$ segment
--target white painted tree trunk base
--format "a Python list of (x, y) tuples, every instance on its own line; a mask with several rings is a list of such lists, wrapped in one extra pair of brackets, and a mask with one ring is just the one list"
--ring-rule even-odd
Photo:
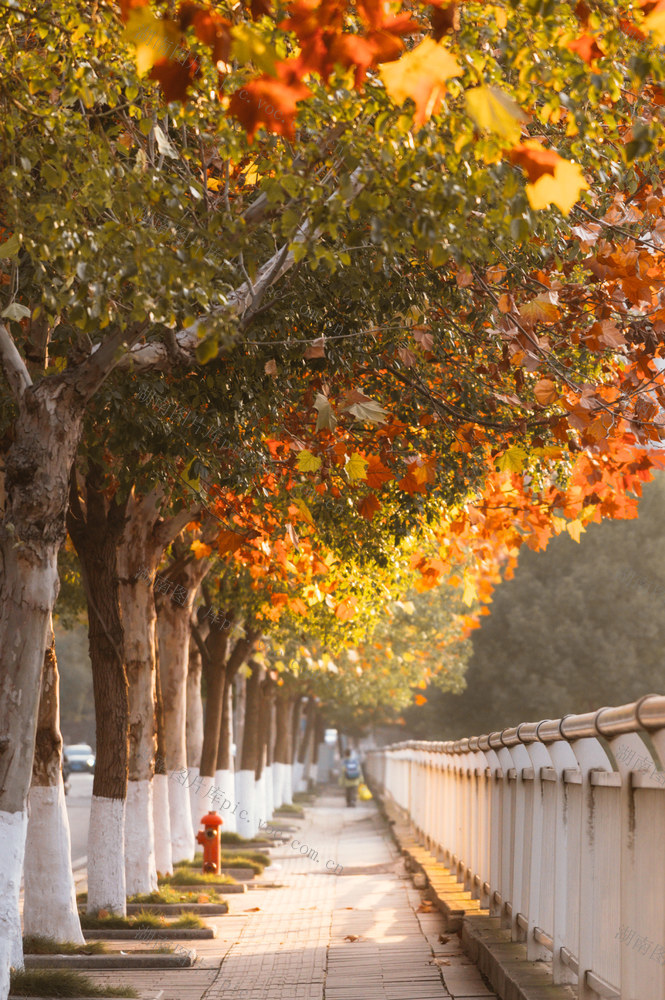
[(171, 832), (172, 858), (173, 863), (184, 860), (190, 861), (194, 859), (195, 849), (195, 840), (192, 822), (192, 814), (188, 788), (176, 778), (172, 777), (169, 784), (169, 809)]
[[(216, 800), (211, 797), (211, 789), (216, 788), (216, 782), (214, 776), (199, 775), (195, 794), (190, 794), (190, 800), (192, 812), (193, 825), (195, 838), (200, 827), (203, 816), (212, 811), (220, 813), (220, 808)], [(197, 841), (197, 851), (200, 847)]]
[(92, 914), (102, 909), (121, 915), (126, 915), (126, 899), (124, 841), (125, 800), (92, 796), (88, 842), (88, 892), (87, 913)]
[(157, 889), (157, 872), (155, 860), (153, 810), (153, 794), (152, 781), (145, 779), (128, 781), (125, 820), (125, 875), (127, 896), (149, 893)]
[(284, 771), (284, 780), (282, 792), (283, 798), (283, 804), (292, 805), (293, 803), (294, 779), (292, 763), (283, 765)]
[(169, 779), (167, 775), (161, 774), (156, 774), (153, 779), (153, 796), (152, 800), (153, 816), (155, 862), (156, 871), (161, 875), (173, 875), (169, 804)]
[(292, 794), (295, 793), (304, 791), (305, 787), (303, 778), (305, 767), (303, 763), (296, 761), (293, 765), (293, 777)]
[(198, 790), (197, 782), (200, 772), (199, 767), (190, 766), (188, 769), (188, 779), (191, 816), (193, 830), (195, 835), (198, 828), (201, 815), (204, 815), (200, 811), (200, 798)]
[(284, 769), (288, 766), (280, 762), (274, 762), (272, 766), (273, 792), (273, 797), (272, 801), (273, 807), (273, 811), (281, 806), (284, 802), (284, 792), (285, 776)]
[(271, 819), (267, 811), (265, 789), (265, 769), (264, 769), (259, 780), (255, 780), (254, 793), (254, 814), (255, 812), (258, 827), (262, 819)]
[(229, 801), (229, 806), (225, 808), (223, 803), (217, 810), (222, 817), (224, 822), (223, 829), (226, 832), (239, 832), (237, 822), (236, 814), (231, 811), (236, 804), (237, 800), (235, 796), (236, 792), (235, 773), (229, 770), (217, 770), (215, 777), (215, 784), (225, 796), (224, 802)]
[(274, 808), (274, 787), (272, 771), (272, 764), (270, 767), (266, 767), (264, 771), (264, 791), (265, 813), (266, 817), (268, 820), (272, 819)]
[(19, 891), (24, 858), (27, 824), (27, 812), (17, 813), (0, 812), (0, 997), (5, 998), (9, 991), (9, 967), (23, 969), (21, 925), (19, 911)]
[(236, 828), (238, 833), (245, 838), (251, 838), (255, 836), (259, 828), (258, 817), (255, 810), (255, 770), (239, 770), (235, 776), (235, 789), (237, 798), (236, 821)]
[(25, 935), (35, 935), (78, 944), (85, 942), (81, 929), (76, 900), (76, 891), (71, 865), (71, 840), (62, 775), (58, 773), (57, 785), (42, 786), (33, 784), (29, 793), (29, 816), (25, 851), (23, 924)]

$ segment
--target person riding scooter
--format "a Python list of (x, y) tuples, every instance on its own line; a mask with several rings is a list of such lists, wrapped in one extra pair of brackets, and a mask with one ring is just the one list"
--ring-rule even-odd
[(342, 761), (342, 772), (340, 778), (340, 783), (344, 786), (346, 795), (346, 805), (355, 807), (357, 798), (358, 787), (363, 780), (362, 771), (358, 759), (352, 754), (351, 750), (347, 748), (344, 753), (344, 757)]

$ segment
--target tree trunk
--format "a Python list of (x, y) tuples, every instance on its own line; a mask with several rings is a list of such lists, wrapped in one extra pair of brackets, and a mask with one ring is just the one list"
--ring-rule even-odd
[[(225, 669), (224, 690), (222, 704), (222, 714), (216, 764), (216, 783), (224, 792), (227, 799), (233, 803), (237, 801), (235, 796), (236, 792), (235, 769), (232, 755), (233, 731), (233, 697), (234, 683), (238, 671), (250, 654), (260, 633), (246, 628), (246, 634), (237, 640), (228, 658)], [(226, 831), (237, 832), (237, 816), (235, 811), (225, 816)]]
[(19, 969), (23, 965), (19, 911), (19, 887), (23, 864), (27, 823), (27, 801), (31, 782), (41, 680), (51, 614), (58, 591), (57, 554), (64, 539), (69, 474), (80, 435), (84, 402), (66, 376), (44, 379), (33, 386), (16, 350), (11, 358), (12, 343), (4, 328), (0, 358), (17, 402), (18, 414), (13, 430), (14, 439), (4, 458), (4, 500), (0, 534), (0, 649), (2, 657), (3, 695), (0, 699), (0, 859), (0, 998), (8, 992), (10, 963)]
[(293, 718), (293, 742), (292, 746), (293, 758), (293, 764), (291, 773), (292, 787), (292, 795), (301, 790), (300, 785), (303, 769), (303, 763), (301, 759), (301, 753), (304, 742), (304, 734), (302, 726), (302, 718), (303, 698), (297, 697), (295, 704)]
[(195, 610), (189, 623), (191, 631), (189, 649), (186, 703), (186, 740), (190, 798), (193, 826), (197, 828), (200, 815), (199, 781), (204, 732), (202, 690), (202, 654), (195, 637), (194, 628), (198, 629), (201, 639), (205, 631), (207, 635), (207, 623), (198, 625)]
[(315, 699), (311, 696), (308, 701), (306, 712), (306, 727), (303, 739), (301, 760), (303, 767), (300, 790), (307, 792), (310, 790), (310, 774), (312, 762), (314, 754), (314, 744), (316, 729), (316, 723), (318, 711)]
[(215, 783), (216, 764), (220, 735), (225, 684), (226, 657), (228, 642), (228, 633), (217, 628), (211, 628), (206, 639), (202, 644), (202, 658), (206, 689), (204, 732), (197, 796), (195, 802), (198, 807), (199, 815), (194, 817), (197, 826), (202, 815), (206, 812), (209, 802), (206, 798), (210, 789)]
[(190, 638), (187, 684), (187, 706), (186, 729), (187, 759), (190, 770), (194, 768), (199, 772), (203, 745), (203, 710), (201, 689), (202, 669), (201, 652), (196, 642)]
[(293, 758), (293, 714), (295, 710), (295, 699), (289, 697), (278, 690), (276, 698), (275, 742), (274, 759), (273, 800), (275, 809), (281, 805), (292, 803), (292, 791), (291, 774)]
[(118, 552), (120, 596), (125, 636), (126, 667), (129, 685), (129, 776), (125, 822), (125, 863), (127, 896), (151, 892), (157, 888), (157, 873), (154, 852), (153, 795), (153, 760), (155, 752), (156, 618), (153, 578), (161, 560), (165, 546), (180, 532), (191, 515), (187, 510), (167, 520), (161, 519), (160, 510), (165, 501), (162, 491), (155, 490), (140, 498), (132, 488), (127, 505), (127, 518)]
[(117, 563), (117, 550), (125, 521), (125, 505), (106, 498), (102, 470), (91, 463), (86, 477), (85, 490), (85, 515), (80, 502), (74, 472), (72, 476), (71, 504), (67, 517), (68, 529), (80, 560), (88, 608), (90, 658), (92, 666), (97, 748), (88, 842), (88, 913), (94, 913), (101, 908), (125, 915), (126, 901), (124, 851), (124, 826), (128, 773), (128, 688), (124, 657), (124, 635), (120, 611)]
[(182, 606), (165, 595), (159, 595), (157, 605), (161, 679), (164, 708), (166, 770), (173, 773), (169, 785), (169, 806), (173, 863), (194, 858), (195, 842), (187, 785), (186, 704), (191, 612), (198, 587), (209, 567), (206, 559), (178, 564), (168, 578), (186, 590), (186, 598)]
[(262, 670), (258, 663), (250, 663), (251, 673), (246, 685), (246, 701), (242, 749), (239, 769), (236, 776), (236, 788), (239, 804), (239, 815), (238, 832), (247, 837), (254, 837), (259, 830), (259, 819), (265, 818), (258, 816), (256, 807), (255, 784), (255, 774), (259, 757), (259, 722)]
[(50, 643), (45, 653), (29, 808), (24, 877), (24, 933), (79, 944), (84, 944), (77, 907), (75, 887), (71, 865), (71, 844), (62, 773), (62, 739), (60, 731), (59, 698), (59, 681), (54, 638), (52, 629)]
[(271, 743), (272, 739), (271, 724), (274, 681), (267, 675), (261, 684), (259, 711), (259, 748), (257, 764), (255, 773), (256, 789), (256, 804), (257, 810), (264, 819), (271, 820), (273, 811), (272, 804), (273, 800), (272, 787), (272, 750)]
[(155, 773), (153, 779), (153, 816), (155, 851), (155, 863), (158, 874), (167, 875), (173, 874), (169, 799), (169, 781), (166, 771), (165, 757), (164, 718), (160, 665), (159, 648), (157, 642), (156, 655), (155, 687), (156, 699), (156, 728), (157, 750), (155, 760)]

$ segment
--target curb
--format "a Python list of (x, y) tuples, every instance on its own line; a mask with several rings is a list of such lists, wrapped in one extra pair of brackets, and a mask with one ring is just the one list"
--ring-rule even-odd
[(26, 969), (75, 969), (80, 970), (131, 969), (156, 969), (187, 968), (193, 966), (197, 959), (196, 952), (192, 951), (185, 954), (93, 955), (24, 955), (24, 964)]
[[(247, 891), (247, 886), (245, 882), (238, 884), (223, 884), (215, 887), (217, 892), (221, 891), (224, 895), (236, 893), (243, 893)], [(178, 891), (202, 894), (206, 894), (205, 887), (198, 885), (177, 885)], [(203, 904), (191, 904), (196, 906), (205, 905)], [(204, 904), (207, 905), (213, 905), (211, 904)]]
[(228, 903), (189, 903), (167, 904), (151, 904), (127, 903), (126, 910), (128, 915), (143, 912), (167, 915), (175, 915), (192, 912), (198, 915), (219, 915), (228, 913)]
[(136, 929), (132, 928), (96, 929), (81, 929), (85, 940), (146, 940), (146, 934), (150, 934), (149, 940), (192, 940), (211, 939), (216, 937), (216, 928), (212, 927), (204, 928), (152, 928)]

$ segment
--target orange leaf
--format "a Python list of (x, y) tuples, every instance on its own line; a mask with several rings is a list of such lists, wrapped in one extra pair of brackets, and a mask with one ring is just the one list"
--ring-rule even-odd
[(558, 397), (557, 389), (553, 381), (549, 379), (540, 379), (536, 384), (534, 388), (534, 394), (541, 405), (547, 405), (553, 403)]
[(362, 500), (359, 505), (358, 508), (360, 515), (369, 521), (371, 521), (376, 512), (381, 509), (381, 505), (374, 494), (370, 494)]
[(298, 102), (311, 96), (311, 91), (299, 78), (295, 60), (277, 63), (278, 79), (265, 75), (251, 81), (232, 95), (229, 105), (229, 113), (238, 119), (246, 131), (251, 142), (257, 130), (262, 125), (270, 132), (283, 135), (291, 139), (295, 139), (294, 122)]
[(533, 185), (544, 173), (554, 176), (556, 167), (561, 159), (557, 153), (536, 145), (530, 146), (520, 144), (512, 149), (509, 154), (510, 161), (524, 168), (529, 180)]
[(578, 54), (587, 64), (591, 64), (595, 60), (605, 54), (599, 46), (595, 38), (592, 35), (584, 34), (568, 44), (568, 49)]
[(352, 619), (355, 615), (357, 608), (357, 604), (354, 598), (349, 598), (342, 601), (335, 610), (336, 617), (341, 621), (346, 621)]
[(187, 90), (192, 81), (200, 72), (197, 62), (193, 57), (189, 57), (184, 65), (174, 61), (163, 59), (156, 62), (150, 72), (149, 77), (159, 83), (166, 102), (179, 101), (184, 104), (187, 99)]
[(220, 556), (227, 554), (232, 554), (242, 547), (244, 540), (243, 536), (229, 530), (222, 530), (217, 539), (217, 549)]
[(424, 696), (419, 694), (415, 696), (415, 704), (419, 706), (421, 706), (426, 703), (427, 703), (427, 698)]
[(377, 489), (387, 482), (394, 478), (392, 472), (384, 466), (379, 457), (374, 455), (368, 455), (367, 460), (368, 464), (366, 481), (368, 486), (373, 489)]

